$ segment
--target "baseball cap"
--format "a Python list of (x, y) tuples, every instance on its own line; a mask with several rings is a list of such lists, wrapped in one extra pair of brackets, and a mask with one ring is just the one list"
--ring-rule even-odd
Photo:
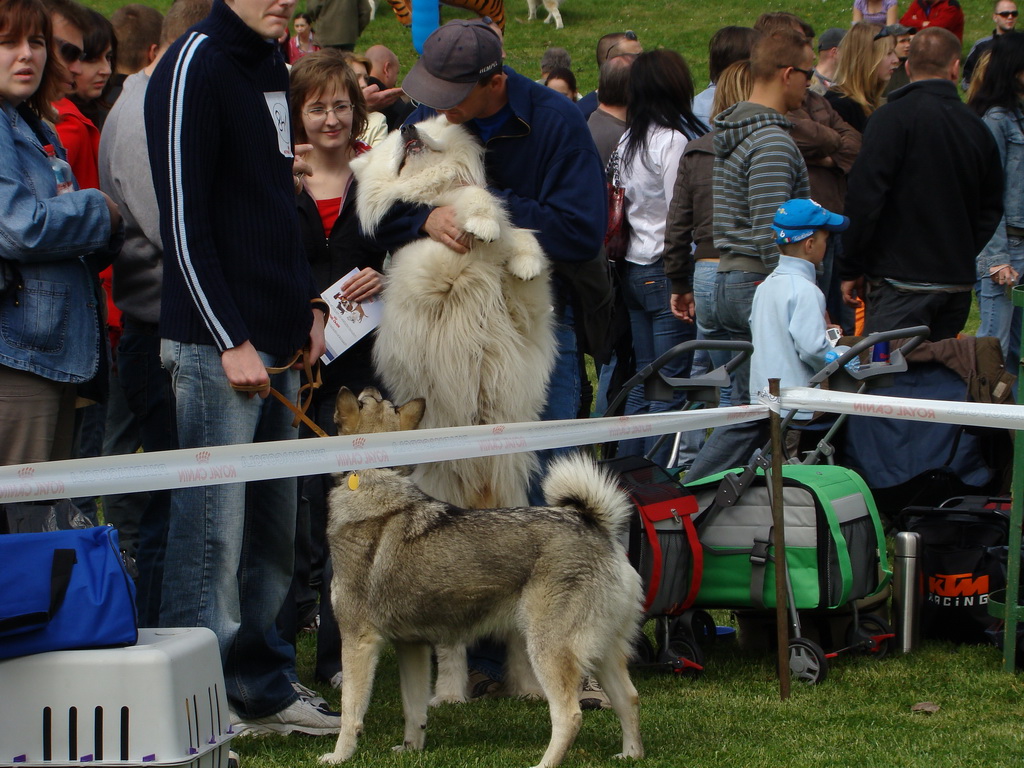
[(830, 50), (838, 46), (845, 36), (847, 30), (842, 28), (829, 28), (824, 31), (819, 38), (818, 51)]
[(897, 23), (885, 26), (884, 31), (890, 36), (896, 37), (904, 35), (911, 35), (916, 34), (917, 29), (916, 28)]
[(415, 101), (439, 110), (450, 109), (465, 100), (480, 78), (489, 73), (500, 70), (502, 62), (502, 44), (497, 34), (481, 20), (451, 20), (433, 32), (424, 42), (422, 55), (402, 81), (403, 90)]
[(813, 200), (796, 198), (788, 201), (781, 206), (776, 213), (772, 226), (776, 234), (776, 244), (796, 243), (808, 238), (817, 230), (840, 232), (846, 230), (851, 222), (847, 217), (829, 211)]

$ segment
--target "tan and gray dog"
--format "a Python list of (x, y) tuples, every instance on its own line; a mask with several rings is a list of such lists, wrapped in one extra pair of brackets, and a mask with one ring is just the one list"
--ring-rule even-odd
[[(582, 676), (592, 673), (600, 682), (619, 718), (623, 733), (622, 757), (642, 758), (637, 692), (628, 675), (627, 661), (642, 618), (641, 582), (619, 542), (631, 505), (612, 479), (587, 458), (577, 455), (554, 461), (543, 485), (548, 506), (492, 509), (466, 509), (432, 499), (421, 492), (406, 473), (397, 469), (370, 469), (341, 476), (331, 496), (328, 535), (334, 569), (331, 595), (342, 637), (343, 684), (340, 733), (334, 752), (320, 757), (323, 763), (339, 763), (353, 756), (369, 701), (379, 652), (386, 641), (394, 643), (399, 663), (405, 724), (403, 750), (424, 748), (430, 685), (430, 645), (463, 645), (490, 635), (508, 644), (510, 670), (531, 681), (549, 702), (552, 726), (551, 740), (539, 766), (547, 768), (560, 764), (583, 722), (578, 697)], [(373, 389), (365, 389), (358, 398), (344, 388), (338, 396), (336, 418), (341, 436), (414, 428), (424, 414), (422, 398), (396, 407)]]

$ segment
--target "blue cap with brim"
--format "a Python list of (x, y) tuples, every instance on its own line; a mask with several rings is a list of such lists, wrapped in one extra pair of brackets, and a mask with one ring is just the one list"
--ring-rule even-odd
[(833, 232), (845, 231), (851, 223), (847, 217), (829, 211), (811, 199), (794, 198), (788, 201), (780, 207), (776, 213), (772, 226), (776, 236), (776, 243), (780, 245), (799, 242), (813, 235), (815, 231), (822, 230)]

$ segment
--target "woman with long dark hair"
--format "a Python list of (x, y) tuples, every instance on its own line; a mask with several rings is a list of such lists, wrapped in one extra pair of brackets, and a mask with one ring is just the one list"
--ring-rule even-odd
[(998, 337), (1001, 342), (1007, 370), (1016, 373), (1021, 331), (1021, 309), (1013, 307), (1006, 290), (1019, 282), (1024, 270), (1024, 188), (1021, 181), (1024, 170), (1024, 110), (1021, 103), (1024, 98), (1024, 34), (1014, 33), (996, 37), (984, 75), (969, 104), (984, 121), (996, 139), (1004, 169), (1004, 214), (996, 232), (977, 258), (978, 294), (981, 321), (977, 335)]
[(117, 41), (113, 26), (104, 16), (90, 9), (88, 13), (92, 24), (90, 28), (83, 31), (84, 50), (82, 62), (83, 75), (76, 78), (75, 92), (69, 96), (79, 109), (100, 131), (113, 104), (106, 99), (110, 79), (116, 67)]
[[(688, 141), (704, 134), (709, 129), (691, 113), (694, 86), (687, 64), (677, 51), (659, 49), (638, 55), (631, 68), (627, 106), (627, 129), (618, 145), (619, 178), (626, 191), (626, 214), (631, 232), (624, 266), (623, 293), (629, 313), (637, 370), (642, 369), (663, 353), (681, 342), (695, 338), (695, 327), (676, 318), (670, 309), (671, 287), (664, 270), (663, 257), (668, 206), (671, 201), (680, 159)], [(629, 414), (665, 411), (681, 404), (647, 401), (640, 386), (628, 395), (625, 412)], [(620, 443), (620, 453), (624, 455), (644, 453), (654, 444), (652, 439)], [(663, 371), (669, 376), (687, 376), (692, 360), (686, 356)], [(664, 464), (669, 456), (664, 449), (655, 459)]]

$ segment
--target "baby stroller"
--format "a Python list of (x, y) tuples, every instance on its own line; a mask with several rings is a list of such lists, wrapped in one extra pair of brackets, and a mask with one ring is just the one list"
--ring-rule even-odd
[[(860, 615), (858, 601), (879, 596), (887, 586), (891, 576), (886, 557), (884, 529), (872, 495), (862, 478), (847, 468), (818, 462), (832, 458), (831, 441), (844, 419), (839, 416), (805, 458), (795, 457), (783, 467), (785, 538), (787, 543), (786, 590), (792, 634), (789, 643), (790, 670), (798, 678), (814, 684), (826, 679), (829, 659), (847, 651), (860, 650), (884, 656), (894, 635), (884, 617), (873, 614)], [(746, 467), (725, 471), (687, 484), (702, 510), (694, 521), (703, 550), (704, 580), (693, 605), (696, 609), (719, 608), (758, 611), (775, 607), (775, 580), (773, 562), (770, 486), (766, 481), (770, 443), (755, 452)], [(830, 387), (863, 392), (874, 382), (907, 370), (905, 354), (927, 337), (928, 328), (918, 327), (874, 334), (859, 341), (811, 379), (811, 387), (828, 380)], [(818, 643), (804, 635), (801, 625), (801, 611), (835, 612), (849, 609), (852, 620), (839, 647), (827, 652)], [(851, 369), (845, 366), (879, 343), (910, 338), (902, 347), (893, 351), (887, 362), (867, 362)], [(789, 427), (795, 413), (790, 411), (782, 425)]]
[[(703, 654), (698, 639), (714, 637), (715, 625), (709, 614), (690, 610), (701, 585), (703, 553), (692, 518), (698, 511), (697, 499), (669, 472), (649, 459), (670, 436), (666, 435), (652, 447), (647, 456), (627, 456), (603, 460), (602, 464), (617, 476), (621, 488), (628, 494), (636, 509), (623, 542), (631, 563), (642, 576), (645, 602), (645, 622), (653, 619), (655, 641), (640, 633), (633, 664), (695, 675), (703, 672)], [(731, 372), (751, 354), (752, 346), (745, 342), (699, 340), (683, 342), (662, 355), (627, 381), (606, 411), (613, 414), (633, 387), (643, 383), (646, 398), (669, 402), (680, 390), (687, 395), (686, 411), (717, 404), (719, 388), (729, 385)], [(668, 378), (659, 371), (673, 360), (699, 350), (720, 350), (734, 353), (728, 363), (700, 376), (689, 378)], [(676, 435), (673, 456), (678, 449), (679, 440)], [(602, 454), (608, 455), (610, 446), (606, 444)]]

